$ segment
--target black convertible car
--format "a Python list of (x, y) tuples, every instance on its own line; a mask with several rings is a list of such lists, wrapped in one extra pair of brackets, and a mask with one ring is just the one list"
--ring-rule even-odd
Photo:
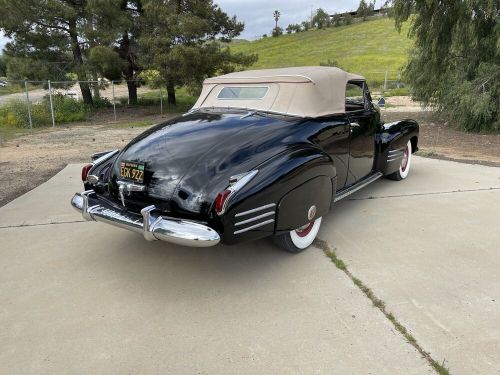
[(86, 190), (73, 196), (71, 203), (88, 220), (100, 221), (141, 233), (148, 240), (161, 240), (182, 245), (204, 247), (221, 243), (230, 244), (272, 236), (277, 244), (291, 252), (299, 252), (311, 245), (319, 230), (322, 218), (334, 203), (383, 176), (396, 180), (405, 179), (409, 173), (412, 153), (417, 150), (419, 127), (414, 120), (406, 120), (385, 124), (381, 121), (379, 109), (373, 103), (364, 78), (336, 68), (326, 67), (292, 68), (238, 72), (205, 80), (199, 100), (187, 114), (153, 127), (134, 139), (123, 149), (93, 155), (93, 162), (83, 168), (81, 176)]

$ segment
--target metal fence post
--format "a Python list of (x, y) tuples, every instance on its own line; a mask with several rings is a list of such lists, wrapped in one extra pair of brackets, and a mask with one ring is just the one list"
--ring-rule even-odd
[(51, 86), (51, 82), (49, 79), (48, 82), (49, 98), (50, 106), (52, 121), (52, 126), (55, 127), (55, 121), (53, 105), (52, 95)]
[(401, 72), (400, 70), (398, 73), (398, 76), (397, 87), (398, 89), (400, 88)]
[(116, 112), (115, 95), (114, 81), (111, 81), (112, 85), (112, 93), (113, 107), (114, 115), (114, 119), (115, 123), (117, 121)]
[(384, 90), (388, 89), (387, 88), (387, 82), (388, 72), (386, 69), (385, 73), (384, 86)]
[(160, 111), (162, 115), (163, 113), (163, 99), (162, 90), (160, 86)]
[(28, 83), (26, 79), (24, 82), (25, 83), (25, 87), (27, 104), (28, 113), (30, 129), (32, 129), (33, 126), (32, 121), (31, 112), (31, 108), (30, 104), (28, 88)]

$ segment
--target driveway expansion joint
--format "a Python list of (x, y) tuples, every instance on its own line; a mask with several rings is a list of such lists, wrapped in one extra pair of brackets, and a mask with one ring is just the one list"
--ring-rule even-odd
[(56, 225), (65, 224), (82, 223), (87, 221), (85, 220), (76, 220), (72, 221), (68, 221), (54, 222), (44, 223), (24, 224), (10, 225), (4, 226), (0, 226), (0, 229), (18, 228), (25, 227), (34, 227), (41, 226)]
[(436, 192), (418, 193), (403, 194), (395, 195), (380, 196), (374, 197), (374, 196), (358, 198), (347, 198), (343, 201), (350, 201), (371, 200), (378, 199), (399, 198), (403, 197), (422, 196), (440, 195), (449, 194), (463, 193), (474, 192), (491, 191), (500, 190), (500, 187), (488, 187), (490, 188), (467, 189), (462, 189), (447, 191)]
[(343, 260), (336, 255), (335, 248), (331, 247), (326, 241), (316, 238), (313, 243), (313, 246), (323, 251), (326, 256), (334, 263), (337, 268), (346, 274), (346, 275), (363, 294), (372, 302), (374, 307), (378, 309), (392, 324), (396, 330), (400, 333), (409, 344), (413, 346), (437, 373), (441, 375), (449, 375), (450, 371), (445, 365), (446, 360), (444, 359), (442, 363), (437, 362), (417, 341), (405, 326), (390, 312), (386, 308), (385, 302), (377, 297), (370, 288), (365, 285), (359, 278), (355, 277), (347, 267)]

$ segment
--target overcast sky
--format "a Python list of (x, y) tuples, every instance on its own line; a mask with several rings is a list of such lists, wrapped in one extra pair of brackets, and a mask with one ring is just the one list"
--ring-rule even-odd
[[(291, 23), (299, 23), (307, 19), (311, 14), (311, 10), (315, 10), (321, 8), (330, 13), (350, 11), (357, 9), (360, 0), (282, 0), (278, 1), (266, 0), (214, 0), (224, 11), (230, 15), (236, 15), (239, 20), (245, 22), (245, 29), (240, 38), (251, 39), (255, 39), (259, 37), (264, 33), (269, 34), (274, 26), (273, 11), (276, 9), (280, 11), (281, 17), (279, 21), (279, 25), (284, 28)], [(0, 51), (8, 40), (4, 37), (0, 30)], [(386, 0), (377, 0), (376, 7), (380, 7)]]

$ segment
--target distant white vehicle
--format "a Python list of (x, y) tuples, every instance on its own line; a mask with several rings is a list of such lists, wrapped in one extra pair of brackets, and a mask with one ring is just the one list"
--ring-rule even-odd
[(6, 87), (7, 86), (7, 82), (3, 81), (0, 81), (0, 87)]

